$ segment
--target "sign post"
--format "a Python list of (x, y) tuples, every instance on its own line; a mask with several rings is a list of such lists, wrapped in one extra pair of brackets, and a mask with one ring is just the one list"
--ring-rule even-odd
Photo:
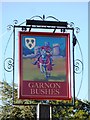
[(51, 106), (49, 104), (38, 104), (37, 107), (37, 120), (52, 120), (52, 114), (51, 111), (52, 113)]

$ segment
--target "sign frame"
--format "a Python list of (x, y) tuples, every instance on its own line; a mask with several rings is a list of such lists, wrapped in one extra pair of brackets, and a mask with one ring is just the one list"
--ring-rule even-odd
[[(19, 98), (22, 99), (37, 100), (71, 100), (72, 96), (71, 95), (71, 85), (70, 74), (71, 76), (70, 71), (70, 33), (57, 33), (41, 32), (19, 32), (19, 50), (20, 48), (19, 53), (19, 74), (20, 72), (19, 77)], [(22, 82), (23, 82), (22, 67), (23, 62), (22, 61), (22, 57), (23, 59), (22, 54), (22, 43), (21, 45), (22, 40), (22, 36), (26, 36), (24, 35), (29, 36), (43, 36), (43, 37), (47, 36), (51, 37), (49, 36), (54, 37), (66, 37), (66, 77), (67, 81), (66, 79), (67, 85), (67, 96), (65, 97), (63, 97), (59, 95), (56, 97), (55, 98), (52, 94), (52, 96), (47, 96), (46, 94), (46, 97), (41, 95), (29, 95), (29, 96), (22, 94), (24, 91), (22, 93), (23, 87), (21, 86), (24, 86)], [(47, 86), (51, 86), (47, 83), (51, 83), (51, 82), (43, 82), (43, 83), (49, 85)], [(42, 83), (39, 81), (34, 82), (35, 84), (38, 83)], [(57, 82), (52, 82), (52, 87), (53, 86), (55, 86), (53, 85)], [(63, 84), (60, 82), (59, 81), (56, 85), (59, 83)], [(29, 82), (31, 83), (34, 81)], [(45, 85), (40, 84), (43, 86)]]

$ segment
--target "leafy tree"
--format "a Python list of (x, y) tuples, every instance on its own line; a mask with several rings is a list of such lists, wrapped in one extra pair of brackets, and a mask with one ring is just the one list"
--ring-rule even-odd
[[(2, 105), (0, 107), (0, 120), (18, 120), (16, 119), (21, 120), (32, 120), (30, 119), (34, 120), (35, 118), (35, 107), (29, 106), (16, 106), (11, 104), (13, 103), (12, 96), (12, 91), (13, 93), (12, 89), (12, 85), (8, 84), (5, 80), (4, 82), (0, 82), (0, 87), (1, 95)], [(15, 103), (19, 103), (18, 104), (26, 102), (27, 102), (29, 105), (30, 101), (20, 100), (18, 100), (17, 95), (17, 86), (15, 85), (14, 93), (15, 99)]]
[(57, 119), (55, 120), (67, 120), (65, 119), (70, 120), (89, 120), (90, 118), (90, 106), (89, 102), (88, 104), (86, 100), (86, 102), (82, 102), (82, 101), (77, 99), (75, 103), (75, 106), (70, 106), (72, 107), (68, 106), (64, 106), (63, 103), (64, 102), (65, 104), (66, 101), (59, 101), (58, 104), (60, 102), (60, 105), (62, 102), (62, 106), (58, 106), (56, 107), (55, 105), (54, 110), (53, 117)]

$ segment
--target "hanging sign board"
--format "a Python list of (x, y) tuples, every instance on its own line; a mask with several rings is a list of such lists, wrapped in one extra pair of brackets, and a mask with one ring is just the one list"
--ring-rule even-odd
[(70, 34), (68, 33), (57, 33), (39, 32), (19, 32), (19, 97), (20, 99), (43, 100), (70, 100), (71, 98), (71, 92), (70, 73)]

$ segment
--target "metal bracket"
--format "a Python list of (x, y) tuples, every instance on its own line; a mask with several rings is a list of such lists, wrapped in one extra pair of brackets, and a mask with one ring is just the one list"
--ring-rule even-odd
[[(64, 106), (62, 105), (69, 106), (74, 106), (75, 104), (75, 73), (77, 73), (77, 69), (79, 68), (79, 61), (81, 65), (82, 63), (81, 61), (77, 59), (75, 62), (77, 63), (75, 65), (74, 62), (74, 48), (76, 44), (77, 40), (77, 39), (74, 33), (74, 29), (76, 29), (76, 33), (79, 33), (80, 29), (78, 27), (74, 28), (74, 26), (73, 28), (74, 24), (72, 21), (70, 24), (67, 22), (62, 21), (62, 22), (60, 21), (56, 18), (52, 16), (50, 16), (46, 17), (46, 19), (50, 18), (51, 20), (51, 18), (55, 20), (56, 21), (46, 21), (45, 19), (45, 15), (43, 15), (43, 17), (36, 15), (38, 16), (34, 16), (30, 18), (31, 19), (25, 21), (18, 25), (15, 25), (19, 22), (16, 20), (14, 20), (14, 25), (8, 25), (8, 30), (11, 30), (11, 27), (13, 27), (13, 33), (14, 31), (13, 36), (13, 58), (6, 58), (4, 62), (4, 69), (8, 72), (14, 71), (13, 72), (13, 105), (38, 105), (36, 104), (20, 104), (14, 103), (15, 99), (14, 101), (14, 79), (15, 75), (14, 72), (15, 68), (14, 70), (15, 62), (15, 30), (16, 28), (20, 28), (23, 30), (21, 31), (26, 31), (28, 30), (30, 32), (32, 28), (37, 29), (54, 29), (53, 33), (55, 33), (56, 29), (62, 30), (60, 31), (62, 32), (66, 32), (66, 30), (71, 30), (73, 35), (72, 38), (73, 36), (72, 40), (73, 38), (73, 84), (74, 82), (73, 89), (73, 98), (71, 103), (67, 103), (63, 104), (64, 103), (58, 104), (52, 104), (48, 103), (52, 106)], [(40, 18), (40, 20), (31, 20), (34, 18)], [(26, 23), (26, 25), (21, 25), (25, 23)], [(81, 71), (83, 69), (82, 67)], [(80, 70), (79, 74), (81, 72)]]

